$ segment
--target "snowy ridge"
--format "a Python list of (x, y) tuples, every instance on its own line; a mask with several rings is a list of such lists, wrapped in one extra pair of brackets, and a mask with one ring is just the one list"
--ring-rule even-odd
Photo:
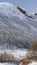
[[(28, 48), (28, 43), (31, 43), (33, 40), (37, 40), (37, 15), (34, 15), (32, 14), (32, 15), (28, 14), (26, 11), (24, 11), (25, 10), (17, 6), (14, 5), (7, 2), (2, 2), (0, 3), (0, 36), (3, 39), (1, 40), (2, 41), (2, 45), (0, 44), (0, 49), (5, 49), (8, 48), (8, 49), (13, 49), (15, 47), (15, 48)], [(3, 48), (4, 45), (4, 48)], [(3, 40), (3, 41), (2, 40)]]
[[(7, 2), (1, 2), (0, 5), (0, 13), (5, 15), (9, 17), (15, 16), (20, 17), (25, 16), (21, 13), (20, 12), (17, 8), (18, 7), (14, 5)], [(18, 11), (18, 12), (17, 13), (17, 11)]]
[[(36, 14), (32, 15), (34, 14), (31, 15), (27, 13), (24, 9), (20, 7), (7, 2), (1, 2), (0, 5), (0, 13), (9, 17), (16, 16), (22, 19), (26, 16), (25, 15), (33, 19), (36, 17), (34, 17), (35, 15)], [(21, 12), (21, 10), (22, 10), (22, 11)]]
[(12, 12), (11, 10), (15, 9), (13, 8), (15, 7), (11, 4), (7, 2), (1, 2), (0, 5), (0, 13), (8, 16), (13, 13)]
[[(31, 15), (24, 10), (24, 9), (20, 7), (7, 2), (0, 2), (0, 13), (5, 15), (8, 16), (10, 15), (13, 16), (11, 15), (15, 16), (16, 14), (16, 17), (18, 13), (18, 16), (23, 15), (21, 16), (25, 16), (21, 13), (20, 9), (21, 11), (22, 9), (23, 13), (26, 13), (26, 15), (31, 17), (32, 16), (36, 16), (37, 13), (34, 13)], [(19, 12), (17, 12), (17, 11), (18, 11)]]

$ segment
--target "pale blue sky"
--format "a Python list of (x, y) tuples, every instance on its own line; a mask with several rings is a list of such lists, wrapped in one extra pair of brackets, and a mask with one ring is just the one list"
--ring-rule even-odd
[(3, 1), (12, 3), (13, 4), (18, 5), (23, 8), (28, 12), (30, 13), (37, 12), (37, 0), (0, 0), (0, 2), (4, 2)]

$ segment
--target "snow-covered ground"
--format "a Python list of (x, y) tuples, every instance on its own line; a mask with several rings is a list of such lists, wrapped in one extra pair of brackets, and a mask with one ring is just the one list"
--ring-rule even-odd
[[(23, 49), (24, 50), (17, 49), (19, 50), (0, 50), (0, 53), (8, 52), (6, 53), (11, 54), (18, 60), (19, 58), (19, 60), (25, 57), (26, 57), (27, 50)], [(13, 64), (15, 63), (0, 63), (0, 65), (17, 65), (17, 63)], [(32, 62), (32, 63), (27, 64), (29, 65), (37, 65), (37, 62), (33, 61)]]
[[(23, 49), (24, 50), (17, 49), (19, 50), (0, 50), (0, 54), (3, 53), (7, 52), (5, 53), (10, 54), (11, 54), (18, 60), (22, 59), (22, 58), (26, 57), (27, 50)], [(17, 63), (13, 64), (15, 63), (0, 63), (0, 65), (17, 65)]]
[(3, 53), (7, 52), (5, 53), (10, 54), (18, 60), (20, 60), (25, 57), (26, 57), (27, 50), (23, 49), (24, 50), (17, 49), (19, 50), (0, 50), (0, 54)]
[[(0, 63), (0, 65), (16, 65), (18, 64), (10, 63)], [(30, 65), (37, 65), (37, 62), (36, 62), (32, 61), (34, 62), (27, 64)]]
[(27, 64), (30, 65), (37, 65), (37, 62), (36, 62), (32, 61), (34, 62)]
[(15, 65), (17, 64), (9, 63), (0, 63), (0, 65)]

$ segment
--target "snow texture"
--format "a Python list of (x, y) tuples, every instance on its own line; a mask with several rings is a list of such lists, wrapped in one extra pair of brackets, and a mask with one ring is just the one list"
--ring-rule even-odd
[(34, 62), (31, 63), (27, 65), (37, 65), (37, 62), (32, 61)]

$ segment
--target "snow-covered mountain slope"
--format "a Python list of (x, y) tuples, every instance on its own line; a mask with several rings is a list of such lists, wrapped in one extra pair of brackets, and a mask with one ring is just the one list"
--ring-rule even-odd
[[(12, 17), (12, 16), (22, 17), (24, 15), (20, 13), (20, 11), (17, 9), (17, 6), (14, 5), (7, 2), (2, 2), (0, 3), (0, 13), (1, 13), (9, 17)], [(21, 14), (21, 15), (20, 14)]]
[(8, 48), (12, 49), (17, 48), (27, 48), (29, 44), (27, 44), (33, 41), (33, 40), (37, 40), (37, 15), (29, 15), (28, 13), (18, 6), (13, 5), (7, 2), (1, 2), (0, 5), (0, 50), (1, 48), (2, 50), (4, 45), (4, 48)]

